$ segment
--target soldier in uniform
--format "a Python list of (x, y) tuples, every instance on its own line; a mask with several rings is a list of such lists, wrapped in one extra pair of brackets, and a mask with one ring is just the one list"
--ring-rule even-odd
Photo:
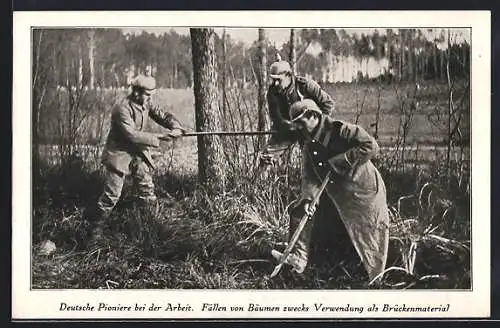
[[(105, 169), (104, 190), (94, 207), (86, 209), (85, 218), (90, 221), (93, 226), (92, 239), (97, 240), (102, 236), (104, 222), (120, 198), (125, 177), (131, 174), (137, 191), (137, 197), (140, 203), (151, 208), (156, 208), (157, 200), (154, 190), (154, 186), (150, 170), (154, 169), (153, 161), (148, 149), (159, 147), (160, 139), (172, 139), (182, 136), (185, 130), (177, 119), (170, 113), (163, 110), (151, 101), (152, 94), (157, 86), (154, 77), (140, 75), (132, 81), (132, 92), (122, 103), (117, 105), (112, 112), (111, 125), (103, 155), (102, 162)], [(165, 134), (145, 132), (149, 117), (162, 126), (171, 130)]]
[(295, 125), (290, 122), (289, 112), (291, 104), (304, 99), (310, 99), (316, 103), (321, 112), (327, 115), (333, 114), (334, 110), (334, 102), (330, 95), (321, 88), (314, 80), (300, 76), (295, 76), (292, 72), (290, 64), (286, 61), (279, 60), (273, 63), (270, 67), (269, 75), (272, 81), (268, 89), (267, 96), (269, 111), (269, 115), (271, 119), (271, 129), (279, 131), (279, 134), (272, 136), (268, 144), (267, 149), (263, 152), (262, 159), (263, 163), (269, 164), (291, 145), (297, 140)]
[[(288, 258), (288, 263), (292, 265), (294, 270), (300, 273), (304, 271), (308, 262), (312, 227), (319, 214), (330, 220), (338, 220), (344, 226), (348, 236), (363, 265), (370, 280), (374, 278), (385, 269), (389, 236), (389, 222), (385, 184), (379, 172), (370, 159), (377, 154), (379, 147), (375, 139), (360, 126), (331, 118), (323, 113), (314, 100), (304, 99), (293, 104), (290, 109), (290, 120), (296, 124), (302, 146), (302, 168), (300, 198), (290, 206), (290, 227), (292, 233), (306, 211), (315, 211), (308, 207), (328, 171), (332, 171), (333, 175), (318, 206), (318, 210), (322, 208), (326, 210), (316, 212), (311, 221), (307, 223), (293, 252)], [(352, 245), (338, 242), (336, 252)], [(282, 258), (280, 252), (273, 250), (272, 255), (278, 259)]]

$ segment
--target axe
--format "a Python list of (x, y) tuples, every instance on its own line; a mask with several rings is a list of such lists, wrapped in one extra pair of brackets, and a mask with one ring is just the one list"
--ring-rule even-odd
[(331, 173), (331, 169), (326, 175), (317, 193), (310, 204), (308, 208), (313, 210), (308, 210), (302, 218), (299, 224), (291, 238), (288, 245), (285, 249), (278, 264), (275, 267), (269, 278), (273, 278), (280, 272), (281, 268), (286, 261), (291, 251), (297, 242), (301, 233), (305, 226), (308, 220), (310, 220), (314, 214), (316, 207), (325, 188), (330, 179)]

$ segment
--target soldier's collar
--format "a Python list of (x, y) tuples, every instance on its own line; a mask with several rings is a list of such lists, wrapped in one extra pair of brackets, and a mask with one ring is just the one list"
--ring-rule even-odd
[(295, 84), (296, 82), (295, 77), (293, 74), (291, 77), (291, 81), (288, 87), (284, 89), (283, 89), (282, 93), (284, 94), (288, 94), (292, 92), (294, 90)]
[(327, 147), (331, 137), (331, 133), (330, 129), (327, 128), (328, 122), (327, 118), (325, 115), (321, 115), (320, 120), (315, 132), (311, 135), (313, 141), (321, 143), (324, 147)]
[(131, 100), (129, 100), (129, 102), (130, 106), (131, 106), (135, 109), (142, 111), (146, 110), (144, 109), (146, 108), (142, 105), (140, 105)]

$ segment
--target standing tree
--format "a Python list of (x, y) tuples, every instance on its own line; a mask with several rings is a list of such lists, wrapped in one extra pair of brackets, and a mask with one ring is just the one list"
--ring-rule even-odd
[(290, 49), (289, 58), (292, 71), (295, 76), (296, 72), (296, 36), (295, 29), (292, 28), (290, 31)]
[(94, 29), (90, 29), (89, 31), (88, 29), (89, 45), (89, 63), (90, 75), (89, 86), (92, 90), (95, 86), (95, 70), (94, 66), (95, 58), (95, 31)]
[[(267, 76), (267, 42), (266, 33), (264, 29), (260, 28), (258, 30), (258, 57), (259, 61), (258, 80), (258, 130), (263, 132), (266, 128), (266, 108), (267, 100), (266, 102)], [(263, 143), (263, 136), (259, 140), (259, 148)]]
[(48, 44), (45, 40), (46, 37), (41, 29), (34, 29), (32, 33), (33, 43), (33, 57), (32, 92), (32, 127), (33, 153), (33, 174), (38, 177), (40, 165), (40, 118), (43, 105), (42, 106), (47, 89), (47, 84), (49, 79), (48, 74), (50, 70), (43, 66), (43, 54), (41, 57), (41, 53), (43, 50), (42, 45)]
[[(192, 46), (192, 55), (194, 78), (195, 111), (196, 127), (197, 131), (215, 131), (220, 129), (220, 122), (218, 106), (218, 91), (217, 66), (215, 44), (215, 33), (213, 29), (207, 29), (191, 28), (190, 31)], [(221, 141), (218, 136), (198, 136), (198, 162), (199, 176), (201, 183), (215, 187), (215, 189), (224, 189), (225, 180), (224, 157)]]
[(227, 102), (226, 104), (227, 97), (226, 93), (227, 83), (227, 79), (226, 50), (226, 30), (224, 27), (223, 31), (222, 40), (222, 106), (224, 118), (227, 112)]
[(405, 52), (406, 43), (405, 40), (405, 30), (403, 29), (399, 29), (399, 71), (399, 75), (400, 81), (406, 79), (406, 75)]
[(414, 56), (414, 34), (415, 30), (413, 29), (407, 29), (406, 32), (406, 37), (408, 50), (407, 55), (407, 62), (408, 68), (407, 66), (408, 74), (408, 81), (412, 81), (411, 82), (415, 81), (415, 72), (414, 67), (415, 69)]

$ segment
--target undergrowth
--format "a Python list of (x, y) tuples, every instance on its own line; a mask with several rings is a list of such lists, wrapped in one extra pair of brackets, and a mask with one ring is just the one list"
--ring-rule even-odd
[[(315, 251), (310, 267), (302, 276), (285, 269), (274, 279), (267, 278), (276, 264), (270, 255), (271, 249), (284, 247), (288, 232), (287, 205), (297, 196), (300, 174), (296, 163), (286, 163), (265, 169), (255, 169), (229, 181), (226, 190), (217, 194), (199, 184), (195, 173), (178, 171), (162, 171), (154, 177), (159, 203), (159, 211), (137, 207), (129, 181), (125, 184), (123, 196), (107, 222), (105, 237), (99, 248), (90, 250), (86, 247), (89, 226), (83, 219), (83, 210), (100, 194), (101, 173), (90, 169), (81, 161), (76, 160), (62, 166), (41, 168), (41, 176), (35, 177), (32, 225), (32, 288), (173, 288), (298, 289), (323, 288), (340, 289), (373, 288), (470, 288), (470, 224), (466, 191), (457, 187), (453, 194), (462, 195), (463, 199), (448, 199), (438, 183), (439, 176), (424, 175), (419, 171), (396, 172), (378, 164), (386, 180), (391, 208), (391, 238), (387, 272), (373, 284), (368, 286), (365, 272), (353, 249), (345, 246), (349, 243), (335, 237), (329, 247)], [(47, 240), (57, 245), (54, 253), (43, 252)]]

